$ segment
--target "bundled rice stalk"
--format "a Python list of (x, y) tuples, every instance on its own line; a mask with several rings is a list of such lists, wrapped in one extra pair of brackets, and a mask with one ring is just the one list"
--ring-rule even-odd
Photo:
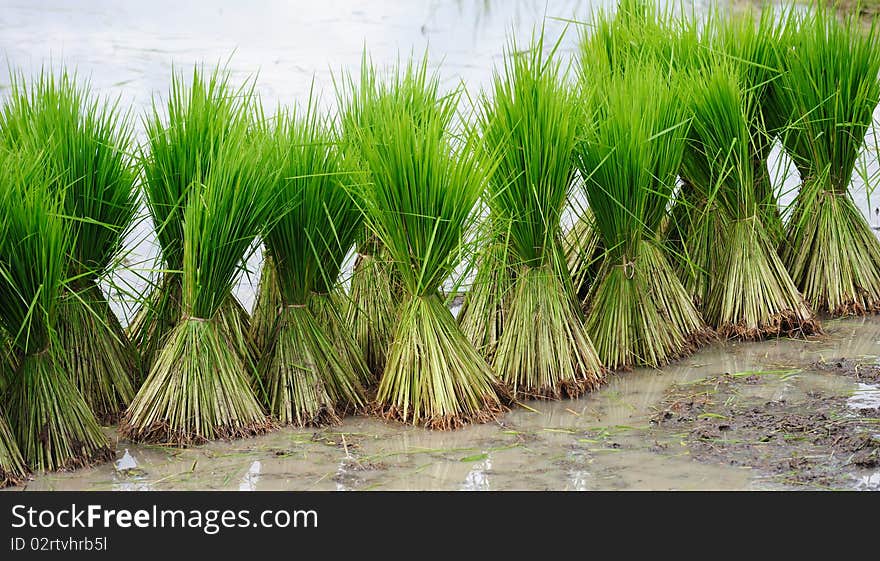
[[(626, 74), (633, 65), (637, 70), (644, 61), (651, 61), (668, 73), (687, 72), (703, 63), (704, 52), (700, 21), (692, 14), (676, 14), (672, 5), (662, 9), (654, 0), (621, 0), (613, 14), (603, 10), (596, 13), (589, 26), (585, 26), (580, 42), (579, 57), (579, 80), (584, 96), (594, 87), (597, 76)], [(569, 269), (579, 295), (584, 300), (597, 275), (602, 252), (601, 237), (596, 234), (589, 209), (580, 204), (576, 206), (578, 217), (566, 236), (566, 252), (569, 262)], [(684, 209), (677, 209), (673, 215), (665, 220), (664, 229), (672, 231), (666, 236), (676, 243), (684, 234), (676, 225), (687, 222), (680, 215)], [(675, 261), (681, 260), (680, 250), (671, 255)], [(682, 249), (674, 244), (669, 249)], [(681, 190), (688, 192), (686, 183)]]
[(781, 136), (786, 150), (795, 163), (801, 178), (801, 187), (791, 209), (781, 254), (795, 283), (815, 310), (835, 316), (880, 312), (880, 244), (853, 200), (849, 190), (853, 171), (880, 95), (880, 49), (877, 44), (876, 22), (866, 29), (856, 16), (840, 22), (831, 9), (820, 8), (799, 18), (799, 25), (786, 36), (787, 49), (780, 55), (785, 69), (775, 89), (780, 110), (789, 121)]
[(276, 152), (273, 164), (281, 173), (274, 185), (276, 199), (289, 206), (268, 231), (264, 241), (274, 269), (274, 283), (280, 302), (274, 313), (272, 328), (259, 368), (262, 380), (267, 387), (269, 412), (285, 424), (318, 426), (338, 422), (345, 412), (362, 408), (366, 402), (364, 385), (369, 383), (370, 373), (353, 337), (344, 323), (336, 289), (341, 267), (363, 224), (362, 214), (348, 190), (349, 175), (327, 119), (321, 115), (311, 100), (303, 114), (279, 114), (273, 138)]
[[(765, 231), (775, 243), (784, 234), (776, 193), (771, 180), (767, 162), (775, 135), (783, 122), (772, 100), (775, 83), (780, 74), (778, 52), (781, 39), (789, 17), (766, 9), (758, 17), (750, 11), (732, 15), (718, 11), (712, 13), (706, 25), (701, 46), (701, 68), (710, 68), (720, 60), (734, 73), (752, 100), (748, 108), (752, 113), (746, 116), (751, 140), (748, 147), (752, 161), (749, 166), (755, 177), (752, 183)], [(682, 253), (681, 274), (685, 285), (692, 293), (699, 306), (705, 305), (710, 288), (710, 266), (718, 257), (711, 254), (718, 249), (716, 241), (724, 230), (717, 199), (707, 200), (707, 186), (693, 184), (701, 178), (690, 178), (686, 169), (682, 173), (682, 186), (676, 198), (668, 233), (677, 250)]]
[[(26, 479), (28, 472), (26, 465), (7, 420), (4, 407), (0, 406), (0, 488), (17, 485), (21, 483)], [(11, 341), (4, 329), (0, 328), (0, 396), (4, 393), (15, 368), (13, 357), (13, 349)], [(6, 181), (3, 181), (3, 190), (0, 194), (0, 208), (6, 209), (6, 202), (2, 199), (10, 194), (6, 186)], [(0, 226), (0, 250), (4, 247), (6, 236), (6, 225), (4, 221)], [(2, 263), (2, 254), (0, 254), (0, 263)]]
[(121, 423), (121, 432), (131, 440), (186, 446), (220, 438), (234, 438), (259, 434), (271, 428), (251, 385), (254, 374), (248, 360), (244, 357), (225, 316), (236, 272), (257, 238), (267, 225), (277, 202), (268, 186), (275, 180), (264, 155), (266, 148), (252, 139), (245, 120), (227, 132), (226, 142), (214, 152), (215, 157), (203, 181), (191, 183), (182, 218), (182, 267), (179, 320), (163, 341), (149, 374)]
[(781, 73), (779, 55), (786, 28), (790, 24), (791, 12), (787, 9), (782, 14), (769, 10), (762, 10), (758, 16), (750, 10), (725, 17), (716, 14), (713, 25), (709, 25), (713, 53), (719, 53), (738, 75), (742, 85), (752, 99), (749, 118), (749, 131), (751, 139), (751, 167), (755, 177), (753, 182), (762, 218), (768, 233), (775, 242), (783, 235), (783, 226), (776, 193), (773, 186), (767, 162), (775, 136), (784, 125), (785, 116), (779, 113), (777, 104), (773, 102), (774, 90)]
[[(241, 142), (238, 131), (247, 127), (254, 113), (254, 95), (252, 83), (236, 89), (230, 84), (228, 72), (216, 67), (207, 77), (203, 68), (195, 67), (189, 85), (184, 75), (175, 73), (164, 117), (156, 101), (145, 121), (149, 150), (141, 154), (144, 173), (147, 206), (158, 238), (164, 268), (158, 271), (160, 277), (129, 327), (129, 333), (139, 350), (143, 370), (149, 372), (165, 339), (178, 323), (183, 312), (182, 273), (184, 262), (184, 218), (189, 199), (205, 181), (232, 137)], [(250, 336), (248, 314), (230, 291), (221, 305), (218, 319), (242, 359), (250, 362), (257, 353)]]
[[(377, 380), (370, 370), (347, 321), (346, 315), (350, 307), (349, 299), (340, 286), (336, 282), (322, 286), (316, 284), (309, 299), (309, 306), (318, 323), (326, 332), (347, 369), (354, 373), (356, 377), (365, 389), (373, 387)], [(358, 209), (359, 218), (363, 220)], [(336, 277), (338, 279), (338, 271)]]
[(376, 237), (364, 231), (362, 241), (357, 244), (357, 253), (350, 281), (349, 305), (346, 318), (354, 338), (373, 376), (378, 377), (384, 369), (387, 353), (398, 319), (397, 303), (400, 297), (400, 283), (395, 274), (394, 267), (388, 252)]
[(490, 217), (485, 220), (484, 227), (489, 231), (478, 238), (488, 243), (477, 256), (476, 273), (470, 288), (465, 297), (458, 318), (462, 331), (482, 356), (491, 362), (501, 336), (510, 301), (510, 290), (514, 283), (516, 268), (512, 263), (512, 259), (507, 232), (497, 226), (493, 226)]
[[(601, 261), (603, 253), (600, 239), (593, 224), (594, 219), (589, 207), (580, 208), (575, 221), (562, 237), (562, 245), (569, 273), (571, 277), (575, 293), (579, 300), (585, 299), (598, 272), (598, 265)], [(583, 205), (573, 205), (578, 208)]]
[[(64, 217), (63, 195), (56, 192), (48, 167), (41, 157), (32, 152), (0, 156), (0, 223), (4, 224), (4, 234), (0, 240), (0, 320), (5, 331), (12, 334), (15, 357), (15, 369), (11, 375), (5, 398), (5, 410), (23, 458), (35, 470), (63, 470), (86, 466), (112, 459), (113, 453), (94, 415), (67, 373), (66, 352), (61, 348), (55, 331), (58, 321), (59, 303), (68, 266), (69, 255), (75, 250), (70, 223)], [(21, 471), (15, 461), (15, 450), (7, 447), (12, 463), (4, 468), (15, 477), (20, 477)]]
[(278, 311), (282, 304), (280, 291), (278, 285), (277, 272), (271, 255), (264, 248), (263, 259), (254, 305), (251, 313), (249, 325), (249, 336), (257, 353), (256, 357), (261, 358), (271, 338)]
[[(366, 184), (373, 182), (371, 169), (362, 151), (360, 131), (381, 126), (387, 104), (392, 104), (395, 112), (409, 115), (416, 127), (427, 121), (426, 114), (436, 110), (432, 103), (437, 96), (436, 84), (431, 83), (425, 66), (397, 66), (388, 80), (381, 80), (368, 55), (364, 52), (358, 79), (349, 74), (336, 84), (338, 103), (341, 109), (341, 132), (347, 159), (359, 166), (364, 175), (360, 181)], [(357, 243), (357, 254), (351, 277), (350, 304), (348, 319), (355, 337), (372, 372), (377, 377), (383, 372), (389, 346), (397, 327), (400, 302), (404, 292), (392, 255), (375, 233), (365, 227)]]
[(61, 340), (60, 347), (67, 354), (68, 373), (102, 424), (113, 422), (134, 396), (134, 383), (137, 378), (135, 353), (97, 281), (111, 273), (119, 255), (124, 236), (133, 223), (137, 208), (136, 171), (130, 152), (133, 142), (131, 121), (128, 113), (121, 113), (117, 104), (92, 98), (85, 87), (78, 85), (75, 76), (63, 72), (57, 77), (44, 73), (29, 87), (19, 75), (13, 80), (12, 89), (0, 116), (0, 140), (10, 148), (30, 147), (44, 152), (46, 164), (51, 171), (53, 191), (64, 194), (64, 212), (70, 222), (74, 242), (67, 273), (69, 278), (59, 311), (58, 334)]
[[(572, 109), (578, 104), (555, 55), (558, 44), (545, 54), (543, 35), (528, 50), (520, 52), (513, 43), (507, 52), (503, 69), (496, 71), (491, 96), (483, 95), (479, 117), (485, 152), (498, 155), (498, 162), (489, 175), (487, 199), (493, 222), (501, 228), (500, 238), (506, 240), (511, 262), (516, 268), (515, 278), (511, 281), (509, 301), (493, 363), (500, 380), (510, 388), (514, 397), (551, 398), (576, 397), (597, 387), (603, 379), (602, 367), (585, 329), (561, 248), (561, 218), (573, 184), (575, 170), (573, 154), (578, 128)], [(505, 265), (496, 275), (506, 274), (509, 269)]]
[(687, 132), (687, 117), (680, 82), (653, 63), (644, 61), (637, 68), (624, 74), (597, 77), (597, 90), (585, 100), (592, 114), (576, 151), (576, 157), (598, 234), (605, 251), (599, 274), (588, 297), (587, 329), (604, 364), (613, 370), (641, 366), (658, 367), (693, 351), (712, 336), (672, 268), (660, 231), (675, 186)]
[[(463, 334), (439, 292), (442, 285), (462, 259), (469, 232), (476, 219), (475, 207), (485, 186), (486, 170), (482, 167), (477, 138), (471, 133), (455, 138), (450, 126), (459, 96), (458, 91), (444, 97), (438, 96), (438, 76), (427, 77), (427, 61), (410, 63), (390, 88), (391, 92), (375, 100), (376, 118), (371, 126), (355, 131), (357, 144), (372, 181), (357, 187), (367, 223), (391, 256), (405, 293), (376, 399), (378, 412), (383, 416), (436, 429), (450, 429), (474, 422), (484, 422), (495, 418), (504, 408), (496, 391), (496, 380), (488, 365)], [(418, 94), (409, 98), (417, 101), (406, 111), (399, 111), (401, 95), (413, 91)]]
[(739, 69), (724, 60), (713, 65), (693, 80), (691, 94), (694, 117), (683, 165), (684, 173), (703, 199), (711, 202), (703, 212), (712, 212), (716, 229), (708, 245), (712, 248), (707, 264), (709, 282), (707, 297), (703, 307), (705, 319), (723, 337), (750, 340), (789, 334), (809, 334), (818, 330), (818, 323), (789, 276), (775, 250), (775, 246), (766, 226), (762, 209), (763, 190), (759, 184), (760, 176), (753, 168), (761, 163), (754, 157), (756, 152), (752, 132), (757, 128), (753, 120), (762, 118), (753, 105), (760, 99), (744, 87)]
[(1, 409), (0, 411), (0, 489), (21, 484), (27, 479), (28, 471), (25, 462), (21, 455), (13, 433), (8, 424)]

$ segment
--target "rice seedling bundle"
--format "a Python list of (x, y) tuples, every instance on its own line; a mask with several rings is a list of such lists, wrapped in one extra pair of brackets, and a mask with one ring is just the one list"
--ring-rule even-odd
[(797, 24), (785, 37), (786, 49), (780, 54), (784, 71), (777, 87), (777, 102), (789, 122), (781, 135), (786, 150), (793, 160), (800, 175), (801, 187), (791, 208), (781, 254), (795, 283), (815, 310), (835, 316), (880, 312), (880, 244), (856, 205), (849, 190), (854, 169), (880, 95), (880, 57), (875, 22), (867, 30), (854, 16), (841, 22), (831, 9), (819, 8), (798, 18)]
[[(362, 60), (359, 78), (347, 75), (337, 85), (337, 93), (341, 114), (340, 125), (347, 158), (363, 171), (362, 183), (372, 184), (372, 171), (363, 152), (361, 130), (379, 127), (389, 104), (394, 106), (393, 112), (409, 115), (416, 127), (427, 121), (428, 114), (438, 109), (433, 105), (437, 95), (438, 84), (430, 79), (426, 65), (397, 65), (390, 74), (382, 79), (365, 52)], [(396, 272), (392, 254), (375, 233), (365, 226), (357, 245), (357, 254), (351, 278), (350, 301), (348, 319), (355, 337), (372, 372), (378, 377), (384, 369), (387, 352), (397, 326), (399, 312), (398, 308), (404, 291), (401, 280)]]
[[(579, 86), (587, 92), (592, 88), (598, 76), (626, 74), (633, 65), (637, 68), (645, 61), (651, 61), (670, 73), (687, 72), (701, 64), (705, 52), (699, 20), (691, 14), (675, 15), (673, 7), (661, 8), (653, 1), (637, 0), (621, 0), (614, 14), (599, 10), (590, 25), (585, 27), (580, 41), (579, 58)], [(590, 211), (582, 203), (574, 205), (579, 217), (566, 236), (566, 247), (571, 275), (580, 298), (585, 298), (596, 275), (602, 251), (600, 237), (595, 232)], [(679, 219), (683, 205), (679, 205), (671, 219), (666, 218), (664, 228), (672, 241), (676, 242), (684, 235), (677, 226), (686, 222), (683, 217)], [(670, 256), (676, 261), (681, 261), (680, 251)]]
[(235, 276), (248, 251), (267, 226), (277, 203), (270, 188), (275, 176), (265, 156), (266, 149), (260, 136), (253, 136), (245, 120), (228, 131), (226, 141), (219, 147), (203, 181), (190, 183), (182, 218), (182, 266), (179, 319), (164, 339), (147, 378), (126, 413), (121, 426), (122, 433), (133, 440), (186, 446), (220, 438), (234, 438), (258, 434), (272, 428), (252, 388), (253, 369), (225, 319)]
[[(386, 417), (435, 429), (451, 429), (468, 423), (489, 421), (504, 409), (496, 390), (497, 380), (486, 362), (464, 336), (439, 291), (461, 260), (476, 218), (475, 208), (485, 187), (486, 169), (478, 151), (478, 141), (471, 130), (455, 136), (449, 122), (455, 113), (459, 92), (440, 97), (437, 75), (427, 76), (427, 60), (420, 63), (410, 62), (390, 87), (391, 94), (375, 99), (376, 118), (369, 126), (356, 131), (356, 140), (372, 181), (357, 188), (368, 226), (390, 254), (404, 291), (398, 320), (376, 396), (378, 412)], [(413, 92), (408, 111), (399, 111), (401, 96)]]
[(485, 231), (477, 238), (487, 245), (477, 255), (476, 272), (470, 288), (465, 296), (458, 318), (462, 331), (468, 339), (487, 360), (492, 361), (502, 332), (510, 301), (511, 289), (514, 283), (516, 268), (513, 264), (514, 257), (510, 251), (508, 237), (503, 225), (494, 225), (491, 214), (485, 218), (482, 226)]
[(516, 398), (523, 397), (555, 398), (575, 397), (598, 386), (603, 378), (602, 367), (585, 329), (561, 247), (561, 218), (572, 188), (575, 170), (573, 154), (578, 128), (572, 109), (578, 104), (558, 60), (554, 58), (558, 44), (545, 54), (543, 35), (527, 50), (520, 53), (513, 43), (508, 50), (503, 69), (496, 71), (490, 96), (484, 94), (479, 113), (479, 123), (486, 154), (497, 155), (497, 164), (490, 169), (487, 197), (493, 224), (501, 229), (496, 238), (506, 241), (510, 257), (496, 275), (506, 275), (511, 266), (516, 271), (509, 288), (509, 301), (493, 361), (495, 372)]
[(8, 424), (5, 417), (0, 410), (0, 488), (21, 484), (26, 478), (28, 473), (27, 468), (16, 443), (14, 435)]
[(68, 353), (67, 364), (70, 375), (91, 408), (102, 422), (112, 422), (134, 397), (134, 383), (137, 378), (134, 350), (97, 282), (111, 271), (120, 252), (124, 235), (132, 224), (137, 210), (136, 172), (131, 152), (132, 128), (128, 113), (122, 113), (116, 104), (91, 98), (86, 86), (78, 85), (75, 76), (62, 71), (57, 77), (44, 72), (31, 86), (19, 75), (14, 78), (11, 92), (0, 115), (0, 140), (9, 147), (30, 147), (44, 152), (46, 165), (51, 169), (53, 191), (64, 194), (64, 213), (70, 222), (74, 241), (68, 264), (68, 278), (59, 312), (58, 331), (61, 351)]
[(284, 423), (305, 426), (338, 422), (346, 411), (363, 408), (366, 402), (364, 384), (369, 383), (370, 373), (353, 337), (344, 323), (337, 285), (343, 261), (362, 228), (363, 217), (347, 186), (350, 176), (327, 119), (321, 115), (312, 101), (301, 115), (280, 113), (272, 138), (275, 148), (274, 167), (281, 171), (274, 185), (276, 199), (288, 205), (283, 213), (267, 232), (264, 242), (273, 267), (274, 286), (280, 302), (273, 314), (273, 325), (259, 367), (261, 378), (266, 386), (270, 413)]
[[(64, 218), (64, 195), (57, 193), (49, 167), (36, 151), (0, 154), (0, 223), (4, 224), (0, 246), (0, 320), (5, 331), (11, 335), (16, 358), (5, 397), (4, 408), (21, 454), (29, 466), (36, 470), (60, 470), (86, 466), (112, 458), (113, 453), (94, 415), (67, 373), (67, 354), (60, 346), (56, 331), (60, 299), (67, 273), (69, 255), (75, 250), (70, 222)], [(15, 477), (20, 476), (20, 469), (16, 466), (14, 449), (7, 445), (5, 450), (13, 464), (3, 467)]]
[(691, 95), (694, 117), (682, 168), (701, 198), (709, 202), (703, 212), (713, 212), (715, 229), (709, 236), (708, 291), (703, 307), (705, 320), (724, 337), (751, 340), (787, 334), (814, 333), (819, 327), (809, 307), (795, 286), (775, 250), (775, 244), (765, 224), (760, 173), (753, 166), (762, 165), (753, 142), (764, 142), (753, 139), (754, 119), (761, 118), (754, 106), (760, 99), (744, 86), (740, 71), (727, 61), (720, 61), (696, 77), (691, 88)]
[[(241, 141), (240, 130), (248, 127), (254, 113), (254, 91), (251, 83), (236, 88), (230, 83), (228, 72), (218, 67), (207, 74), (203, 68), (195, 67), (188, 83), (184, 74), (174, 73), (164, 115), (156, 101), (144, 122), (148, 139), (147, 146), (141, 157), (143, 167), (147, 206), (158, 238), (164, 268), (157, 271), (159, 278), (129, 327), (129, 331), (140, 352), (142, 368), (149, 371), (165, 338), (177, 324), (182, 314), (182, 273), (184, 262), (184, 219), (189, 199), (205, 181), (230, 141)], [(250, 361), (257, 352), (249, 335), (248, 314), (230, 291), (221, 307), (220, 320), (243, 359)]]
[[(765, 232), (775, 242), (782, 236), (782, 223), (775, 190), (772, 184), (767, 162), (775, 133), (781, 125), (781, 118), (772, 102), (774, 84), (780, 75), (778, 53), (781, 36), (788, 20), (784, 13), (781, 17), (768, 9), (756, 17), (752, 11), (731, 15), (714, 11), (706, 24), (701, 44), (700, 69), (711, 68), (720, 60), (733, 72), (752, 101), (745, 108), (751, 113), (745, 116), (751, 141), (747, 145), (752, 161), (748, 167), (755, 177), (751, 183), (761, 216)], [(672, 210), (669, 234), (681, 254), (683, 282), (700, 306), (705, 305), (710, 289), (710, 266), (719, 257), (712, 254), (720, 247), (716, 242), (723, 233), (722, 211), (717, 208), (718, 198), (706, 199), (708, 188), (704, 185), (693, 185), (704, 178), (689, 178), (688, 169), (683, 169), (681, 187)], [(699, 83), (701, 77), (697, 75), (691, 78)]]
[[(5, 414), (5, 408), (0, 404), (0, 488), (20, 484), (27, 476), (27, 468)], [(4, 330), (0, 327), (0, 396), (4, 393), (14, 371), (13, 352), (12, 343)], [(11, 192), (6, 189), (6, 181), (4, 181), (3, 189), (0, 193), (0, 208), (6, 209), (6, 202), (2, 199)], [(6, 233), (6, 226), (5, 222), (0, 225), (0, 249), (4, 248)]]
[(774, 137), (785, 124), (785, 116), (779, 113), (777, 104), (773, 102), (774, 91), (781, 73), (780, 49), (785, 31), (791, 20), (790, 12), (776, 13), (772, 10), (763, 10), (758, 16), (748, 9), (745, 13), (724, 16), (716, 15), (707, 32), (710, 36), (710, 49), (726, 60), (739, 77), (743, 89), (747, 90), (752, 100), (750, 104), (749, 127), (751, 142), (752, 171), (755, 175), (754, 185), (757, 199), (763, 219), (769, 234), (776, 240), (782, 235), (782, 223), (776, 194), (773, 187), (767, 161), (771, 150)]
[(682, 83), (650, 61), (644, 61), (628, 73), (596, 77), (597, 90), (583, 102), (590, 105), (590, 120), (576, 149), (576, 157), (604, 255), (597, 278), (588, 297), (587, 330), (605, 367), (616, 369), (643, 366), (657, 367), (694, 350), (711, 336), (669, 261), (668, 250), (659, 232), (675, 187), (687, 131), (686, 105), (681, 103)]

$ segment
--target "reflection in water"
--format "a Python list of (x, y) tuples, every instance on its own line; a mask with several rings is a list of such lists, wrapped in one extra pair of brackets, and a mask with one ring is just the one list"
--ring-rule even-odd
[(468, 473), (464, 482), (461, 488), (464, 491), (490, 491), (491, 487), (488, 473), (492, 468), (492, 464), (491, 457), (487, 457), (483, 460), (476, 463)]
[(592, 474), (586, 471), (580, 470), (574, 470), (570, 472), (571, 490), (578, 491), (587, 491), (591, 490)]
[(115, 466), (117, 471), (131, 470), (138, 467), (138, 464), (135, 458), (130, 453), (128, 448), (126, 448), (122, 457), (115, 462)]
[(148, 482), (144, 480), (144, 475), (138, 471), (138, 463), (135, 457), (130, 452), (127, 447), (122, 456), (113, 465), (115, 469), (114, 480), (111, 489), (115, 491), (148, 491), (152, 490), (152, 485)]
[(880, 491), (880, 471), (872, 474), (864, 476), (858, 478), (858, 481), (855, 486), (856, 490), (869, 491)]
[(257, 491), (257, 485), (261, 477), (262, 465), (261, 461), (255, 459), (251, 464), (247, 472), (243, 477), (239, 485), (239, 491)]
[(873, 409), (880, 408), (880, 386), (868, 384), (859, 383), (857, 388), (851, 397), (847, 400), (847, 404), (850, 408), (858, 410), (863, 409)]

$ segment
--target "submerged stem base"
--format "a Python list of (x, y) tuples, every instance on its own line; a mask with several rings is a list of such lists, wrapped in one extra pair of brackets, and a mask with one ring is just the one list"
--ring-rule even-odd
[(320, 326), (307, 306), (288, 306), (280, 309), (270, 341), (259, 367), (263, 382), (267, 387), (270, 413), (282, 423), (299, 426), (321, 426), (338, 423), (346, 412), (361, 408), (365, 405), (364, 388), (344, 357), (339, 354), (332, 340)]
[(782, 248), (782, 258), (796, 286), (815, 310), (833, 316), (862, 315), (880, 312), (880, 242), (848, 194), (822, 190), (819, 184), (805, 184), (798, 195), (787, 231), (787, 241)]
[(474, 423), (490, 422), (507, 409), (499, 399), (498, 382), (488, 365), (464, 336), (451, 313), (437, 295), (413, 297), (403, 304), (400, 322), (388, 354), (385, 370), (379, 384), (375, 412), (386, 418), (439, 430), (450, 430)]
[(66, 372), (61, 358), (51, 348), (39, 353), (21, 357), (10, 385), (7, 412), (23, 457), (33, 469), (45, 471), (68, 470), (89, 466), (111, 460), (114, 454), (94, 415)]
[(590, 306), (587, 312), (587, 330), (604, 365), (611, 369), (627, 369), (637, 366), (660, 367), (694, 352), (715, 336), (707, 326), (672, 268), (662, 248), (652, 241), (642, 241), (632, 262), (622, 263), (606, 261), (589, 300)]
[(234, 348), (219, 318), (210, 320), (188, 319), (180, 322), (169, 335), (154, 364), (147, 379), (130, 406), (121, 424), (121, 432), (131, 440), (182, 446), (198, 444), (217, 439), (230, 439), (256, 435), (272, 430), (273, 424), (265, 415), (255, 395), (249, 379), (249, 368)]
[(537, 268), (523, 267), (518, 273), (513, 287), (509, 310), (494, 359), (494, 367), (500, 379), (510, 390), (515, 398), (547, 398), (552, 399), (575, 398), (598, 387), (604, 379), (603, 368), (586, 331), (573, 294), (567, 293), (565, 286), (551, 265)]

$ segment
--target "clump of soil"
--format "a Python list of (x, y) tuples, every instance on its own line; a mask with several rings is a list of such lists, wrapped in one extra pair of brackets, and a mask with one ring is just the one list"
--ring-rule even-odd
[(880, 365), (874, 364), (868, 364), (844, 358), (837, 358), (837, 359), (817, 361), (812, 364), (811, 368), (817, 371), (830, 373), (837, 375), (848, 377), (860, 382), (871, 383), (880, 383)]
[[(880, 440), (877, 436), (879, 411), (854, 411), (847, 406), (845, 396), (826, 396), (816, 390), (808, 393), (805, 399), (791, 402), (784, 399), (769, 401), (755, 397), (747, 397), (736, 390), (743, 384), (764, 384), (760, 377), (739, 378), (726, 374), (690, 384), (672, 386), (651, 422), (657, 430), (675, 429), (696, 461), (752, 467), (790, 484), (832, 488), (852, 487), (853, 476), (860, 470), (880, 468)], [(861, 367), (844, 358), (814, 366), (818, 370), (830, 370), (862, 381), (876, 381), (880, 375), (880, 368)], [(663, 454), (663, 448), (654, 451)]]

